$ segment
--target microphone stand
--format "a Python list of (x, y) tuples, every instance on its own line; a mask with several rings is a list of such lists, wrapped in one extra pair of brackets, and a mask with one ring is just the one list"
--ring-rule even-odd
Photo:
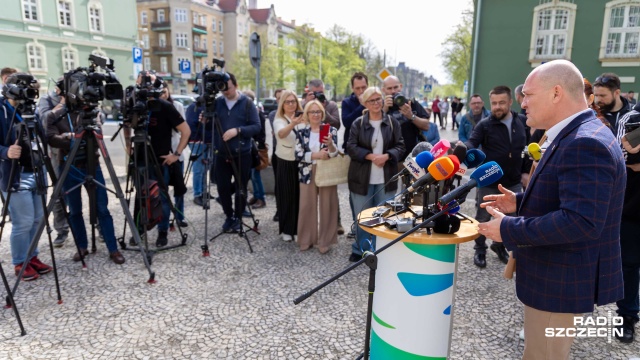
[(357, 357), (356, 360), (362, 359), (369, 360), (370, 347), (371, 325), (373, 298), (375, 290), (375, 278), (378, 262), (377, 255), (420, 229), (425, 224), (436, 219), (446, 213), (446, 212), (464, 202), (466, 198), (460, 198), (444, 206), (442, 210), (420, 223), (379, 249), (373, 252), (366, 251), (363, 255), (363, 259), (359, 260), (331, 278), (292, 301), (297, 305), (328, 285), (350, 272), (362, 264), (366, 264), (369, 268), (368, 299), (365, 335), (364, 352)]

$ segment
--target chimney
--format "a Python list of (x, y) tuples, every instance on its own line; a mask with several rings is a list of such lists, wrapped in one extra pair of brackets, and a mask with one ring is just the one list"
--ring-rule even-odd
[(257, 0), (249, 0), (249, 7), (247, 8), (252, 9), (257, 9)]
[(291, 23), (294, 27), (296, 24), (295, 23), (295, 19), (293, 19), (292, 18)]

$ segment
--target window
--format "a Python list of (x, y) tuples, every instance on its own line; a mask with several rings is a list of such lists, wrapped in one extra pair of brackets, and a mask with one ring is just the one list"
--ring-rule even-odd
[(196, 59), (194, 60), (195, 64), (195, 72), (198, 73), (201, 71), (201, 64), (200, 60)]
[(200, 40), (198, 36), (194, 36), (193, 43), (194, 50), (200, 48)]
[(216, 18), (212, 19), (212, 32), (216, 32), (217, 30), (216, 23), (216, 19), (214, 19)]
[(197, 13), (198, 12), (192, 12), (193, 24), (197, 25), (198, 24), (199, 16)]
[(145, 49), (149, 49), (150, 43), (149, 36), (148, 34), (144, 34), (142, 37), (142, 43), (143, 41), (142, 47)]
[(71, 27), (73, 26), (72, 21), (72, 5), (71, 1), (57, 1), (58, 5), (59, 25), (62, 26)]
[(212, 45), (213, 54), (216, 55), (217, 55), (217, 47), (216, 40), (213, 40)]
[(165, 57), (161, 57), (160, 60), (160, 72), (165, 73), (169, 72), (168, 71), (168, 67), (167, 58)]
[(206, 51), (207, 49), (207, 39), (206, 37), (202, 37), (201, 40), (202, 49)]
[(218, 22), (219, 26), (219, 31), (222, 35), (223, 31), (223, 21), (220, 21)]
[(238, 24), (238, 34), (240, 37), (243, 33), (243, 30), (244, 28), (242, 23), (240, 21)]
[(45, 48), (43, 45), (36, 43), (27, 43), (27, 55), (28, 59), (29, 71), (46, 71), (46, 61), (45, 63), (46, 57)]
[(179, 58), (175, 59), (177, 60), (177, 68), (180, 73), (180, 63), (183, 61), (188, 61), (188, 59), (186, 58)]
[(24, 20), (33, 21), (39, 21), (38, 11), (38, 7), (39, 5), (38, 0), (22, 0)]
[(186, 9), (182, 9), (176, 8), (175, 11), (175, 20), (176, 22), (185, 23), (187, 22), (187, 11)]
[(188, 46), (188, 38), (186, 33), (176, 33), (176, 46), (180, 48), (187, 48)]
[(166, 39), (166, 34), (160, 32), (158, 40), (158, 44), (160, 48), (164, 48), (167, 46)]
[(577, 5), (561, 0), (551, 0), (534, 8), (534, 17), (529, 60), (533, 63), (539, 63), (546, 60), (559, 59), (570, 59)]
[(640, 3), (636, 1), (626, 0), (616, 0), (606, 4), (602, 43), (601, 46), (600, 58), (636, 58), (640, 57), (640, 53), (638, 49), (640, 38)]
[(206, 27), (207, 20), (206, 15), (200, 15), (200, 25)]
[(76, 49), (69, 47), (62, 47), (62, 57), (63, 71), (65, 73), (74, 69), (77, 67), (78, 53)]
[(144, 65), (144, 70), (148, 70), (147, 71), (151, 70), (151, 61), (150, 57), (144, 57), (143, 61)]
[(219, 49), (220, 55), (223, 55), (224, 53), (224, 45), (222, 41), (221, 41), (219, 45), (220, 48)]
[(140, 24), (143, 25), (147, 25), (148, 23), (147, 12), (145, 11), (141, 11), (140, 16)]
[(98, 3), (94, 2), (89, 5), (88, 9), (89, 9), (90, 30), (94, 32), (104, 32), (102, 17), (102, 6)]
[(165, 13), (164, 9), (158, 9), (157, 12), (157, 22), (161, 23), (164, 22), (165, 22)]

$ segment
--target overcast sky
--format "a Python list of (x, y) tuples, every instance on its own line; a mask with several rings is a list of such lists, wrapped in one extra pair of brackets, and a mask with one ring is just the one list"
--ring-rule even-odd
[(410, 68), (415, 68), (435, 77), (441, 84), (451, 82), (442, 66), (442, 59), (438, 56), (441, 51), (441, 45), (444, 40), (462, 20), (462, 11), (472, 10), (471, 0), (409, 0), (387, 1), (345, 0), (324, 0), (314, 1), (286, 0), (258, 0), (258, 8), (265, 8), (274, 5), (276, 15), (287, 21), (296, 20), (296, 25), (307, 23), (313, 24), (315, 29), (323, 34), (336, 23), (352, 33), (359, 33), (373, 42), (380, 53), (386, 50), (387, 58), (387, 65), (394, 65), (399, 61), (404, 61)]

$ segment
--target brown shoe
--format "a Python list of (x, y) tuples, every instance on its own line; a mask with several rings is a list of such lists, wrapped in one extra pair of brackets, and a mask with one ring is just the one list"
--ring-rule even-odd
[(122, 254), (118, 251), (113, 251), (115, 252), (110, 253), (109, 257), (114, 263), (119, 265), (124, 263), (125, 261), (125, 259)]
[(337, 234), (339, 235), (343, 235), (345, 232), (345, 231), (341, 224), (338, 224), (337, 230)]
[(253, 210), (254, 209), (260, 209), (266, 207), (266, 205), (265, 201), (258, 199), (257, 199), (255, 203), (251, 206)]
[(77, 252), (73, 257), (73, 262), (74, 260), (76, 262), (81, 261), (81, 257), (80, 253), (82, 253), (82, 257), (85, 258), (89, 253), (90, 252), (86, 249), (80, 249), (80, 252)]
[(248, 200), (247, 204), (249, 205), (253, 205), (258, 201), (260, 201), (254, 197), (252, 197), (252, 198)]

